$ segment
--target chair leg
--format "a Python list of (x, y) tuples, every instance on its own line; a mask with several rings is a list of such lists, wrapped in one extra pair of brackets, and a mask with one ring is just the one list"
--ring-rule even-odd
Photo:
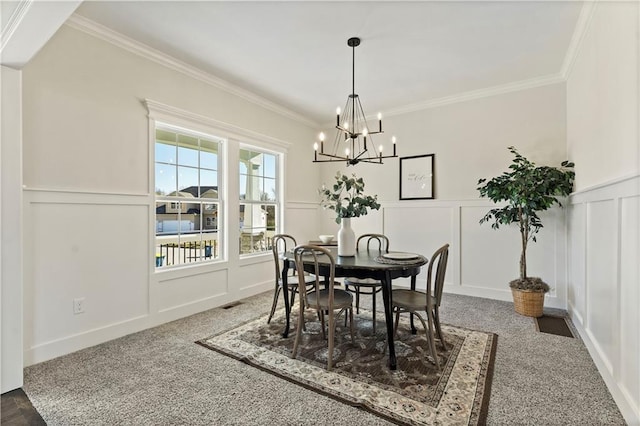
[(304, 305), (305, 304), (301, 303), (299, 309), (299, 314), (297, 327), (296, 332), (296, 337), (294, 343), (292, 354), (292, 358), (296, 359), (299, 344), (302, 337), (302, 332), (304, 325)]
[(320, 312), (321, 323), (322, 335), (323, 339), (326, 339), (325, 328), (325, 316), (323, 311), (322, 310), (318, 311)]
[(397, 337), (397, 333), (399, 322), (400, 313), (400, 309), (398, 306), (396, 309), (396, 313), (394, 325), (394, 337)]
[(428, 326), (425, 322), (421, 315), (415, 314), (419, 319), (425, 329), (427, 336), (428, 342), (433, 359), (436, 366), (439, 371), (440, 369), (439, 360), (437, 354), (435, 343), (435, 339), (431, 317), (431, 313), (427, 310), (427, 320)]
[[(349, 313), (350, 330), (352, 342), (355, 346), (354, 322), (353, 321), (353, 309), (352, 307), (348, 309)], [(345, 313), (345, 319), (346, 317), (346, 311)]]
[(274, 293), (274, 297), (270, 314), (269, 315), (267, 322), (267, 324), (269, 324), (275, 312), (278, 298), (281, 288), (280, 286), (277, 286)]
[(294, 306), (295, 296), (297, 292), (297, 289), (293, 289), (292, 291), (291, 289), (290, 307), (292, 307)]
[(440, 370), (440, 366), (436, 348), (435, 343), (435, 337), (433, 327), (434, 329), (433, 323), (434, 321), (432, 316), (432, 312), (427, 312), (428, 319), (429, 333), (431, 338), (431, 342), (430, 344), (434, 359), (438, 370)]
[(372, 290), (372, 299), (373, 297), (372, 303), (373, 312), (372, 310), (373, 329), (373, 333), (375, 336), (376, 332), (376, 294), (375, 290), (376, 289)]
[(437, 305), (434, 309), (434, 317), (436, 329), (437, 334), (442, 346), (445, 351), (447, 350), (447, 346), (445, 341), (443, 335), (441, 328), (439, 316), (439, 311)]
[(334, 337), (335, 331), (335, 313), (330, 311), (329, 316), (329, 329), (328, 333), (329, 337), (328, 342), (327, 366), (327, 370), (332, 370), (333, 358)]
[(358, 286), (355, 287), (356, 291), (356, 313), (359, 314), (360, 296), (360, 287)]

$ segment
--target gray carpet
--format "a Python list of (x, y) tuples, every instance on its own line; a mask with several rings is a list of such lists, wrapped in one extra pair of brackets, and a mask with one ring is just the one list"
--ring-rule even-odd
[[(265, 293), (248, 299), (230, 309), (215, 309), (26, 368), (24, 390), (48, 425), (336, 425), (386, 425), (390, 423), (362, 410), (349, 406), (197, 345), (195, 341), (269, 312), (272, 294)], [(512, 303), (445, 294), (440, 314), (443, 323), (493, 332), (499, 334), (487, 424), (502, 425), (624, 425), (624, 421), (581, 340), (536, 332), (533, 319), (515, 314)]]

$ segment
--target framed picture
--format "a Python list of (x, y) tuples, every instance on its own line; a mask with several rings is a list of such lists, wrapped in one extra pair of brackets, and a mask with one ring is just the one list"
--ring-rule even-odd
[(427, 154), (400, 158), (399, 166), (400, 174), (400, 200), (434, 199), (434, 160), (435, 154)]

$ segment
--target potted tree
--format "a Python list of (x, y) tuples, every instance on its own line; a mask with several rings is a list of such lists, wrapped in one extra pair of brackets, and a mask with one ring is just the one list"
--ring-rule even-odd
[(516, 312), (527, 316), (538, 317), (542, 316), (545, 293), (549, 291), (549, 285), (536, 277), (528, 277), (526, 255), (529, 241), (536, 242), (536, 235), (543, 226), (537, 212), (545, 211), (555, 204), (563, 206), (557, 197), (568, 196), (572, 191), (575, 175), (573, 162), (563, 161), (560, 167), (537, 166), (519, 153), (512, 145), (509, 150), (515, 157), (507, 172), (490, 180), (482, 179), (478, 181), (478, 187), (481, 197), (486, 197), (497, 203), (507, 202), (505, 206), (493, 208), (480, 220), (480, 224), (492, 221), (492, 229), (499, 229), (500, 225), (518, 224), (521, 240), (520, 277), (510, 282)]
[(350, 218), (367, 215), (369, 209), (379, 210), (380, 205), (377, 201), (377, 195), (371, 196), (363, 194), (365, 185), (363, 179), (358, 177), (354, 173), (350, 178), (340, 172), (337, 172), (334, 183), (331, 188), (327, 188), (324, 184), (318, 191), (322, 198), (321, 205), (326, 209), (334, 210), (336, 213), (336, 217), (335, 221), (341, 225), (338, 235), (338, 256), (355, 256), (355, 234), (351, 226)]

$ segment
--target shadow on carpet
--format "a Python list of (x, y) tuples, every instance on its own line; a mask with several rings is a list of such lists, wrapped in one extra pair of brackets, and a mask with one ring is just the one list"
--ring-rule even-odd
[(355, 346), (351, 341), (349, 330), (340, 319), (337, 329), (333, 371), (326, 371), (327, 343), (322, 337), (320, 326), (316, 316), (311, 312), (306, 317), (306, 327), (296, 360), (290, 358), (295, 337), (295, 330), (285, 339), (280, 336), (284, 326), (284, 310), (279, 311), (270, 324), (266, 324), (267, 315), (256, 319), (228, 331), (197, 341), (198, 344), (350, 405), (357, 406), (398, 424), (409, 425), (441, 424), (446, 425), (460, 424), (471, 425), (484, 424), (486, 419), (497, 339), (495, 334), (456, 327), (443, 324), (442, 328), (447, 346), (447, 352), (437, 343), (441, 371), (437, 371), (431, 360), (426, 339), (421, 329), (416, 336), (411, 334), (408, 319), (401, 318), (395, 343), (398, 369), (392, 372), (387, 366), (388, 362), (385, 324), (377, 322), (377, 335), (373, 335), (370, 313), (361, 309), (361, 313), (354, 316), (357, 333)]

